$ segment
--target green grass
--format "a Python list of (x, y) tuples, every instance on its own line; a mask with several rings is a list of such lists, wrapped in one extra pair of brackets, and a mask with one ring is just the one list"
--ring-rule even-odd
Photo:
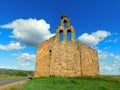
[(34, 79), (29, 81), (25, 84), (21, 86), (12, 88), (9, 90), (120, 90), (120, 77), (116, 77), (104, 76), (100, 76), (98, 77), (48, 77), (34, 78)]
[(14, 70), (10, 71), (12, 70), (8, 71), (0, 71), (0, 79), (6, 78), (17, 77), (21, 77), (30, 76), (34, 73), (31, 71), (26, 71)]

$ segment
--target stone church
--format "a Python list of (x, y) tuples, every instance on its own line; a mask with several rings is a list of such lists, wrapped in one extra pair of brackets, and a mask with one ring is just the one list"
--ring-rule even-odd
[[(60, 25), (56, 30), (56, 35), (50, 38), (50, 39), (43, 42), (38, 46), (36, 59), (36, 63), (34, 76), (36, 77), (47, 76), (73, 76), (94, 76), (99, 75), (99, 68), (98, 59), (98, 55), (97, 51), (90, 47), (85, 44), (76, 41), (75, 32), (75, 30), (73, 26), (71, 26), (70, 21), (68, 17), (69, 16), (64, 15), (62, 16), (61, 17), (61, 21)], [(69, 35), (71, 36), (68, 36)]]

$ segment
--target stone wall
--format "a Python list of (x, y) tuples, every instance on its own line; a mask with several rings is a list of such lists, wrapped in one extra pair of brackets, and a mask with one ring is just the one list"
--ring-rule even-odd
[(36, 58), (36, 63), (34, 76), (36, 77), (45, 76), (49, 76), (50, 74), (50, 61), (51, 63), (50, 58), (51, 56), (50, 55), (51, 51), (50, 51), (53, 45), (53, 42), (55, 37), (53, 37), (50, 39), (45, 41), (38, 46)]
[(51, 64), (50, 73), (51, 75), (60, 76), (79, 76), (81, 75), (80, 60), (80, 56), (79, 56), (80, 54), (78, 49), (77, 48), (77, 44), (76, 42), (62, 41), (57, 41), (59, 42), (54, 42), (53, 51), (52, 49)]
[(78, 43), (79, 47), (80, 55), (81, 66), (82, 70), (80, 71), (83, 73), (80, 73), (84, 76), (90, 76), (88, 75), (92, 76), (95, 76), (99, 74), (99, 70), (98, 59), (98, 55), (97, 51), (96, 51), (92, 48), (84, 44), (80, 43)]
[(44, 76), (48, 76), (52, 75), (59, 76), (95, 76), (99, 74), (99, 67), (98, 60), (97, 51), (96, 51), (88, 46), (84, 44), (76, 42), (62, 41), (55, 41), (55, 37), (51, 38), (51, 39), (44, 42), (40, 45), (39, 45), (37, 53), (36, 61), (35, 76), (35, 77)]
[[(61, 19), (61, 25), (57, 28), (56, 32), (56, 36), (53, 37), (48, 40), (45, 41), (38, 46), (36, 61), (35, 73), (34, 76), (37, 77), (44, 76), (48, 76), (52, 75), (59, 76), (94, 76), (99, 74), (98, 54), (97, 51), (96, 51), (90, 47), (80, 42), (77, 42), (75, 36), (75, 31), (73, 26), (71, 26), (70, 21), (67, 16), (62, 16)], [(71, 39), (72, 40), (68, 41), (68, 32), (72, 33), (71, 34)], [(60, 37), (61, 37), (60, 35), (61, 31), (63, 34), (63, 39), (61, 42)], [(64, 23), (67, 23), (67, 27), (64, 27)]]

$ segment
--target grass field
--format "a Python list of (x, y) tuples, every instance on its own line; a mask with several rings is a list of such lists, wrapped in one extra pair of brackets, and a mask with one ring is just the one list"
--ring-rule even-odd
[(97, 77), (48, 77), (34, 78), (34, 79), (29, 81), (25, 84), (21, 86), (12, 88), (9, 90), (120, 90), (120, 77), (104, 76), (101, 76)]
[(32, 71), (28, 71), (14, 70), (4, 70), (0, 71), (0, 79), (6, 78), (17, 77), (21, 77), (24, 76), (22, 77), (29, 76), (30, 76), (34, 73)]

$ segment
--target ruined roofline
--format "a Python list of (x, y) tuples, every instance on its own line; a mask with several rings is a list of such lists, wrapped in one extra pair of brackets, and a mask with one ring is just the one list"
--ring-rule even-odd
[(56, 35), (53, 36), (48, 39), (41, 42), (37, 47), (41, 46), (41, 45), (50, 40), (53, 39), (55, 40)]
[(86, 44), (82, 42), (78, 41), (77, 40), (77, 44), (81, 44), (87, 46), (87, 47), (92, 49), (97, 52), (99, 52), (97, 50)]

